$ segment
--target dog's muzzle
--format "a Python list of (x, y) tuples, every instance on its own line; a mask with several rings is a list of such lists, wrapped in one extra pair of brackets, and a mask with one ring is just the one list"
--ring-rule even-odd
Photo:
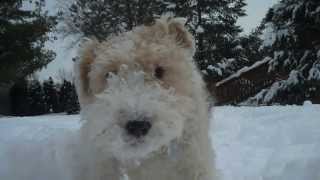
[(125, 126), (125, 128), (128, 134), (135, 137), (136, 138), (140, 138), (146, 135), (149, 131), (152, 125), (151, 124), (151, 123), (145, 120), (140, 121), (138, 120), (131, 120), (130, 122), (129, 120)]

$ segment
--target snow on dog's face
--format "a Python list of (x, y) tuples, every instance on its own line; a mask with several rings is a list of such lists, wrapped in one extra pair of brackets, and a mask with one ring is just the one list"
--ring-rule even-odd
[(160, 19), (153, 25), (139, 27), (132, 31), (109, 39), (104, 42), (97, 42), (93, 41), (87, 44), (83, 51), (80, 62), (76, 65), (77, 81), (77, 89), (82, 110), (82, 118), (85, 122), (84, 126), (89, 137), (100, 150), (120, 160), (138, 160), (146, 157), (153, 152), (166, 148), (172, 141), (181, 138), (185, 121), (189, 119), (194, 110), (192, 103), (194, 80), (194, 69), (192, 58), (194, 51), (193, 38), (187, 31), (179, 19)]

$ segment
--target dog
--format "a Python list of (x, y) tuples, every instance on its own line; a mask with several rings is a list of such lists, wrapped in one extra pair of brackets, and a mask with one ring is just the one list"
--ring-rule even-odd
[(140, 180), (216, 180), (217, 174), (214, 165), (214, 155), (208, 133), (209, 124), (207, 96), (202, 78), (193, 60), (195, 49), (194, 39), (184, 25), (184, 19), (178, 18), (163, 17), (158, 19), (151, 25), (137, 27), (131, 31), (111, 37), (104, 41), (100, 42), (93, 40), (86, 42), (80, 53), (80, 58), (75, 66), (76, 82), (76, 87), (81, 107), (81, 117), (83, 124), (81, 131), (81, 139), (83, 143), (81, 150), (86, 153), (82, 156), (86, 165), (79, 173), (76, 179), (93, 180), (117, 180), (121, 179)]

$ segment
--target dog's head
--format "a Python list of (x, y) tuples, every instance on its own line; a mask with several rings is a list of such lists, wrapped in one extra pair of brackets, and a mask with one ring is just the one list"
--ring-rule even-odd
[(171, 141), (178, 139), (182, 135), (185, 121), (189, 120), (195, 108), (192, 104), (194, 93), (194, 86), (198, 83), (197, 74), (192, 59), (194, 52), (194, 42), (192, 36), (185, 28), (182, 21), (178, 19), (163, 18), (156, 21), (154, 25), (138, 27), (134, 30), (109, 39), (104, 42), (91, 41), (85, 45), (80, 61), (76, 64), (77, 89), (82, 110), (82, 118), (86, 121), (84, 126), (91, 139), (99, 149), (121, 160), (137, 159), (144, 158), (151, 153), (169, 145)]

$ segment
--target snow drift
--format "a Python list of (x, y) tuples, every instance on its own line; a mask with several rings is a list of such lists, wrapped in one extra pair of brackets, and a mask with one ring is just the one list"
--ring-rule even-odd
[[(320, 146), (320, 105), (312, 105), (306, 102), (304, 106), (281, 106), (259, 107), (218, 107), (212, 110), (214, 116), (210, 133), (216, 150), (217, 167), (221, 172), (222, 180), (320, 180), (320, 156), (319, 152)], [(27, 117), (0, 117), (0, 180), (70, 180), (70, 169), (73, 164), (69, 162), (72, 150), (77, 150), (76, 141), (77, 131), (80, 127), (79, 116), (51, 115), (47, 116)]]

